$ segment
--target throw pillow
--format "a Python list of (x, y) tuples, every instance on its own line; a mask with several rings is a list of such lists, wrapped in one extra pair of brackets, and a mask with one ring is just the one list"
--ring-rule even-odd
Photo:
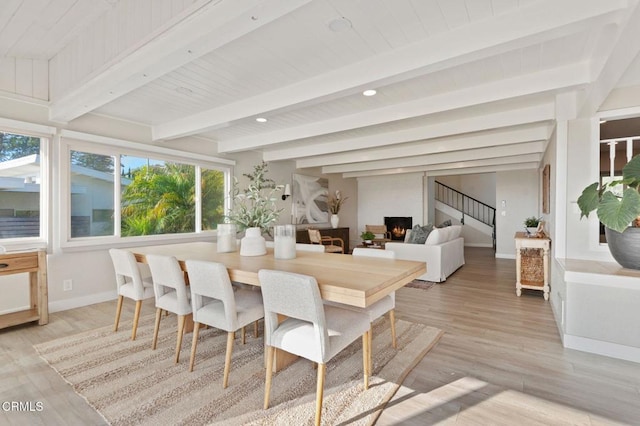
[(427, 238), (428, 234), (420, 225), (415, 225), (411, 231), (410, 237), (408, 242), (414, 244), (424, 244)]
[(452, 225), (452, 224), (451, 220), (446, 220), (442, 223), (436, 227), (441, 228), (447, 227)]

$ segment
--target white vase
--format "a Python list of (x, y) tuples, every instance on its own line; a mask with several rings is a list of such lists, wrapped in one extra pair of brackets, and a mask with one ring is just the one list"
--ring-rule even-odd
[(339, 216), (336, 214), (332, 214), (330, 218), (330, 220), (332, 228), (337, 228), (339, 224)]
[(265, 240), (262, 236), (262, 230), (258, 227), (254, 227), (252, 228), (247, 228), (245, 233), (245, 237), (241, 239), (240, 256), (259, 256), (264, 255), (267, 253)]

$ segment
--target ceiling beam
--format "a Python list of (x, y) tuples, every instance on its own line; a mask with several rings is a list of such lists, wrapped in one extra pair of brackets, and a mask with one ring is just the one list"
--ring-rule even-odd
[(610, 0), (606, 2), (599, 0), (546, 0), (527, 5), (509, 14), (504, 14), (464, 26), (444, 34), (439, 34), (421, 41), (297, 83), (166, 123), (154, 126), (152, 130), (153, 140), (170, 139), (223, 127), (234, 121), (274, 111), (293, 105), (302, 106), (321, 102), (327, 99), (356, 93), (365, 87), (379, 87), (413, 78), (418, 76), (496, 55), (577, 32), (587, 30), (596, 24), (600, 26), (619, 19), (619, 12), (627, 6), (626, 0)]
[(342, 178), (357, 178), (373, 176), (381, 176), (398, 174), (417, 173), (423, 173), (427, 176), (442, 176), (466, 174), (487, 173), (516, 170), (531, 169), (535, 169), (539, 167), (539, 161), (532, 162), (516, 162), (508, 164), (491, 165), (465, 168), (428, 171), (427, 168), (421, 167), (401, 168), (393, 169), (377, 170), (358, 172), (350, 172), (342, 174)]
[(550, 124), (542, 123), (535, 125), (526, 125), (520, 128), (498, 129), (481, 133), (454, 136), (379, 148), (345, 153), (333, 154), (307, 158), (296, 161), (296, 168), (303, 168), (361, 162), (439, 153), (494, 146), (498, 146), (545, 140), (549, 138), (552, 128)]
[[(104, 66), (87, 81), (53, 102), (50, 109), (50, 119), (54, 121), (67, 122), (104, 105), (124, 95), (177, 68), (275, 20), (310, 2), (311, 0), (244, 0), (240, 1), (218, 1), (210, 2), (194, 11), (179, 22), (155, 31), (134, 47)], [(258, 15), (257, 21), (251, 18)]]
[(573, 88), (588, 84), (590, 79), (588, 63), (576, 63), (512, 78), (500, 80), (459, 90), (366, 111), (266, 133), (218, 142), (218, 152), (234, 152), (262, 148), (293, 140), (308, 138), (321, 135), (381, 124), (386, 122), (405, 119), (509, 99), (535, 94)]
[(377, 147), (381, 147), (415, 141), (438, 138), (453, 134), (461, 134), (478, 132), (505, 127), (524, 125), (553, 120), (555, 116), (555, 102), (548, 102), (519, 108), (500, 109), (496, 111), (487, 112), (488, 107), (469, 117), (389, 132), (378, 132), (374, 134), (360, 137), (344, 138), (329, 142), (299, 141), (293, 146), (264, 150), (263, 157), (264, 161), (272, 161), (303, 158), (313, 156), (332, 155), (333, 158), (343, 156), (345, 152)]
[(394, 159), (372, 161), (359, 163), (354, 163), (322, 167), (322, 173), (343, 173), (357, 171), (418, 166), (436, 165), (436, 164), (502, 157), (544, 152), (547, 144), (546, 141), (537, 141), (510, 145), (489, 147), (453, 152), (445, 152), (436, 154)]
[(613, 44), (603, 43), (608, 50), (608, 55), (601, 54), (602, 63), (595, 63), (597, 77), (594, 82), (588, 89), (586, 97), (580, 110), (579, 116), (584, 118), (593, 116), (599, 109), (629, 67), (640, 51), (640, 17), (640, 4), (636, 4), (632, 13), (625, 15), (626, 23), (619, 32), (617, 39)]

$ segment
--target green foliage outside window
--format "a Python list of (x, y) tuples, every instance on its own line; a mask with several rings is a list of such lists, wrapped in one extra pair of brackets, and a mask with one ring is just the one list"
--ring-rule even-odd
[(39, 154), (40, 150), (40, 138), (22, 135), (0, 132), (0, 162), (28, 156), (28, 155)]
[[(122, 195), (121, 230), (123, 236), (151, 235), (158, 234), (186, 233), (195, 231), (195, 168), (189, 165), (170, 163), (162, 165), (143, 166), (132, 172), (132, 181), (124, 190)], [(203, 229), (212, 229), (213, 225), (222, 220), (224, 203), (224, 173), (213, 171), (202, 172)]]

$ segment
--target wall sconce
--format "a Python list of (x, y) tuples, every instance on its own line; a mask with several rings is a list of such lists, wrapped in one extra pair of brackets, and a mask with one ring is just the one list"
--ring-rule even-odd
[(287, 199), (290, 195), (291, 197), (291, 191), (290, 184), (286, 184), (284, 188), (284, 193), (283, 191), (282, 199), (283, 201)]

